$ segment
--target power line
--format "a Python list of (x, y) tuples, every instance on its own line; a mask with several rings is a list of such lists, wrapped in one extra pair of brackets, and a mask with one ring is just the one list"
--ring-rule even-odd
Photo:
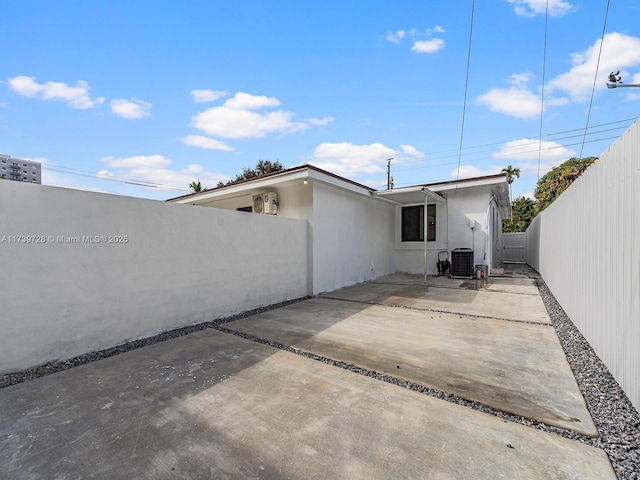
[[(433, 157), (433, 155), (438, 155), (450, 152), (456, 152), (456, 153), (448, 156), (457, 156), (458, 148), (450, 149), (424, 153), (414, 154), (400, 154), (394, 155), (394, 159), (411, 158), (421, 158), (427, 156), (431, 159), (440, 157)], [(549, 138), (558, 135), (575, 132), (583, 132), (585, 127), (581, 127), (579, 128), (573, 129), (549, 133), (543, 135), (544, 138), (550, 141), (560, 140), (563, 138)], [(468, 150), (493, 146), (498, 145), (502, 145), (514, 140), (505, 140), (501, 141), (484, 144), (468, 146), (464, 147), (463, 150)], [(637, 119), (635, 118), (628, 118), (626, 119), (590, 126), (589, 129), (593, 129), (605, 126), (634, 121)], [(610, 130), (626, 129), (631, 125), (629, 124)], [(582, 133), (578, 135), (564, 138), (570, 138), (582, 136)], [(587, 135), (591, 135), (599, 132), (592, 132)], [(537, 144), (537, 142), (531, 142), (531, 145)], [(532, 137), (535, 135), (529, 135), (526, 137)]]
[[(48, 170), (55, 171), (66, 174), (118, 183), (130, 184), (152, 188), (159, 188), (183, 191), (189, 191), (188, 188), (133, 179), (114, 175), (110, 176), (103, 176), (96, 172), (58, 165), (44, 163), (43, 167)], [(410, 170), (454, 164), (457, 162), (449, 162), (437, 164), (425, 165), (427, 162), (454, 157), (459, 155), (459, 149), (450, 149), (434, 152), (428, 152), (424, 154), (396, 154), (393, 159), (429, 157), (421, 162), (412, 162), (410, 167), (402, 167), (403, 163), (396, 163), (403, 170)], [(487, 153), (494, 150), (476, 150), (482, 148), (505, 144), (512, 140), (505, 140), (497, 142), (463, 147), (467, 152), (461, 154), (465, 156), (482, 153)], [(554, 141), (580, 137), (585, 133), (558, 138), (550, 138), (562, 134), (577, 132), (584, 132), (585, 127), (578, 128), (549, 133), (542, 135), (546, 140)], [(590, 126), (586, 129), (591, 130), (601, 127), (635, 121), (636, 117), (623, 119)], [(615, 128), (589, 132), (587, 136), (614, 130), (626, 129), (630, 125), (623, 125)], [(612, 139), (618, 137), (607, 137), (585, 143), (590, 143)], [(539, 142), (529, 142), (520, 146), (535, 145)], [(552, 148), (572, 146), (577, 144), (558, 145)], [(450, 152), (458, 152), (450, 155), (442, 155)], [(474, 158), (471, 162), (479, 161)], [(530, 153), (529, 151), (518, 153)], [(482, 157), (482, 161), (488, 157)]]
[(149, 188), (157, 188), (173, 190), (188, 191), (190, 190), (188, 188), (180, 187), (159, 183), (133, 179), (114, 175), (107, 176), (105, 175), (100, 175), (99, 171), (98, 173), (78, 169), (45, 163), (43, 166), (45, 170), (56, 171), (62, 173), (101, 180), (146, 187)]
[[(490, 158), (506, 158), (514, 156), (516, 154), (533, 153), (539, 150), (549, 150), (571, 146), (580, 144), (581, 143), (561, 144), (543, 148), (539, 141), (530, 141), (530, 142), (519, 144), (517, 151), (510, 152), (502, 154), (495, 154)], [(430, 166), (436, 165), (426, 165), (430, 162), (448, 158), (453, 158), (459, 155), (454, 154), (435, 156), (432, 154), (426, 154), (424, 155), (411, 155), (415, 157), (421, 158), (426, 155), (429, 159), (417, 162), (412, 162), (410, 167), (404, 167), (405, 170), (424, 168), (423, 165)], [(588, 135), (594, 135), (628, 128), (628, 126), (624, 126), (590, 132)], [(494, 152), (496, 149), (487, 149), (485, 150), (476, 150), (463, 153), (467, 156), (478, 154)], [(584, 135), (583, 134), (571, 135), (563, 137), (557, 137), (552, 141), (568, 140), (574, 138), (580, 138)], [(489, 144), (481, 146), (467, 148), (479, 148), (487, 146), (503, 144), (506, 142), (499, 142), (495, 144)], [(536, 146), (536, 149), (520, 150), (529, 146)], [(398, 155), (393, 158), (404, 158), (409, 157), (409, 155)], [(584, 129), (580, 128), (581, 129), (565, 131), (567, 133), (574, 131), (581, 131)], [(440, 165), (451, 164), (456, 162), (449, 162), (444, 164), (437, 164)], [(608, 137), (597, 141), (618, 137)], [(565, 132), (559, 132), (555, 135)], [(444, 151), (440, 153), (445, 153), (448, 151)], [(590, 128), (597, 128), (595, 126)], [(398, 165), (402, 165), (400, 162)]]
[[(447, 162), (423, 166), (402, 168), (402, 171), (424, 169), (450, 165), (454, 165), (458, 162), (452, 161), (454, 162)], [(465, 164), (466, 165), (483, 161), (489, 159), (505, 157), (507, 158), (513, 154), (503, 154), (490, 157), (484, 156), (468, 160)], [(594, 143), (602, 141), (610, 140), (619, 138), (619, 136), (598, 138), (584, 142), (585, 143)], [(547, 148), (544, 150), (551, 150), (564, 147), (580, 145), (583, 141), (563, 145), (559, 145)], [(538, 150), (523, 151), (518, 153), (533, 153)], [(403, 184), (400, 186), (406, 186), (411, 184)], [(395, 167), (399, 169), (399, 166)]]
[(470, 29), (468, 45), (468, 51), (466, 71), (465, 85), (463, 106), (461, 130), (459, 150), (458, 171), (456, 180), (460, 179), (459, 178), (459, 169), (462, 153), (464, 130), (468, 89), (469, 78), (470, 62), (471, 54), (472, 38), (474, 18), (475, 1), (472, 0), (471, 14)]
[[(609, 8), (610, 4), (610, 0), (607, 0), (607, 4), (604, 21), (602, 34), (601, 39), (596, 67), (594, 75), (594, 78), (589, 106), (586, 122), (585, 129), (585, 137), (586, 135), (586, 131), (588, 127), (595, 91), (596, 84), (599, 68), (600, 61), (601, 57), (605, 34)], [(584, 145), (584, 141), (580, 151), (580, 158), (582, 158), (583, 151)]]
[(549, 1), (547, 0), (546, 3), (544, 37), (543, 60), (542, 77), (541, 100), (540, 114), (539, 137), (538, 162), (538, 179), (541, 177), (539, 172), (541, 160), (542, 135), (543, 123), (544, 101), (545, 76), (546, 72), (546, 61), (547, 39), (548, 21), (549, 5)]

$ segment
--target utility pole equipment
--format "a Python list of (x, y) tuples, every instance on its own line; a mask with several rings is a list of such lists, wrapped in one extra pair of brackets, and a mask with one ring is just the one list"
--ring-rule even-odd
[(610, 89), (629, 87), (640, 87), (640, 84), (623, 84), (621, 80), (621, 76), (619, 74), (619, 70), (614, 74), (612, 71), (609, 76), (609, 83), (607, 83), (607, 87)]

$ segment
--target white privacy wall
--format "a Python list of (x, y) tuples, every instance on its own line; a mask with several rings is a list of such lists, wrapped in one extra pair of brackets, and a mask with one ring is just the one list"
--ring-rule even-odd
[(640, 410), (640, 384), (638, 376), (640, 371), (640, 124), (638, 120), (568, 189), (549, 207), (537, 217), (527, 231), (527, 262), (538, 270), (556, 298), (625, 391), (636, 408)]
[[(0, 180), (0, 204), (4, 207), (0, 220), (0, 373), (20, 369), (109, 347), (133, 339), (308, 295), (307, 221), (138, 199)], [(88, 243), (88, 236), (99, 243)]]
[(385, 202), (318, 182), (313, 183), (313, 217), (312, 221), (313, 237), (313, 294), (329, 291), (389, 274), (395, 271), (392, 251), (395, 239), (395, 207)]

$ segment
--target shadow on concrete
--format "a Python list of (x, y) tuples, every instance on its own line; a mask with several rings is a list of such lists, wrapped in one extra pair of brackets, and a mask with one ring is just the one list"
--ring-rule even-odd
[[(279, 351), (209, 329), (139, 349), (32, 381), (0, 390), (0, 429), (3, 439), (0, 448), (0, 472), (4, 472), (3, 478), (64, 478), (72, 471), (74, 478), (86, 478), (95, 475), (102, 478), (173, 478), (166, 475), (187, 471), (194, 475), (186, 478), (210, 478), (209, 465), (197, 463), (197, 456), (209, 445), (205, 458), (212, 462), (217, 478), (224, 472), (225, 456), (231, 448), (236, 453), (242, 445), (229, 443), (222, 435), (213, 434), (209, 428), (193, 422), (176, 410), (181, 403), (232, 379), (239, 373), (263, 361)], [(279, 479), (276, 467), (264, 464), (262, 474)], [(241, 469), (233, 473), (232, 478), (243, 478)], [(260, 472), (253, 471), (247, 478)], [(164, 474), (155, 477), (152, 472)]]
[[(334, 478), (423, 477), (425, 471), (438, 472), (445, 478), (496, 478), (495, 461), (513, 455), (500, 471), (519, 470), (509, 478), (527, 478), (544, 471), (551, 477), (569, 463), (581, 473), (572, 478), (588, 478), (580, 467), (603, 479), (607, 460), (587, 447), (487, 415), (343, 370), (227, 333), (208, 329), (0, 390), (0, 471), (2, 478)], [(540, 348), (548, 326), (466, 318), (461, 315), (396, 308), (360, 302), (315, 298), (224, 324), (223, 328), (301, 348), (320, 355), (418, 381), (473, 397), (516, 403), (515, 414), (537, 411), (545, 422), (554, 414), (565, 428), (575, 420), (561, 401), (523, 388), (531, 375), (542, 374), (549, 389), (565, 397), (568, 390), (548, 375), (554, 366), (549, 357), (557, 352)], [(503, 347), (517, 340), (521, 342), (510, 350)], [(524, 365), (513, 356), (519, 351)]]

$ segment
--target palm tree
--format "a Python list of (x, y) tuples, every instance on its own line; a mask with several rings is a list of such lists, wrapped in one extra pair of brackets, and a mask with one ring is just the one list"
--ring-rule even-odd
[(189, 188), (195, 193), (202, 191), (202, 186), (200, 181), (198, 179), (197, 183), (196, 181), (194, 181), (189, 184)]
[(515, 178), (519, 178), (520, 176), (520, 170), (521, 169), (512, 167), (512, 165), (508, 165), (508, 166), (502, 169), (500, 173), (505, 173), (507, 177), (507, 182), (509, 186), (510, 202), (511, 200), (511, 185), (514, 181)]

